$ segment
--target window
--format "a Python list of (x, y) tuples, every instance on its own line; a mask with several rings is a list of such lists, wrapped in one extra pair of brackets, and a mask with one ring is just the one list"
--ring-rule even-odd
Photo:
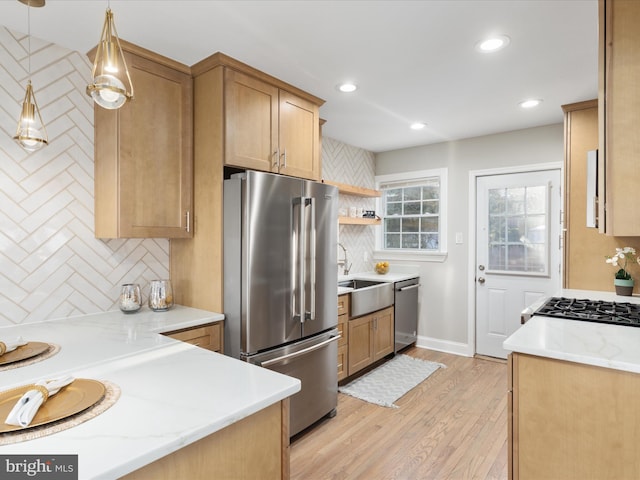
[(488, 269), (495, 271), (519, 272), (547, 274), (549, 257), (548, 250), (548, 192), (546, 185), (506, 188), (488, 189), (489, 236)]
[(377, 243), (378, 249), (383, 251), (387, 256), (391, 253), (413, 254), (422, 255), (446, 253), (446, 191), (447, 169), (431, 170), (376, 177), (377, 185), (382, 194), (378, 209), (381, 213), (382, 225)]

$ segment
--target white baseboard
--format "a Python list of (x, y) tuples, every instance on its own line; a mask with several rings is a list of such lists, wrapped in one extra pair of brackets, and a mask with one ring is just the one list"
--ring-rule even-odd
[(418, 336), (416, 344), (417, 347), (429, 349), (467, 357), (472, 357), (474, 354), (472, 346), (464, 343), (455, 342), (422, 336)]

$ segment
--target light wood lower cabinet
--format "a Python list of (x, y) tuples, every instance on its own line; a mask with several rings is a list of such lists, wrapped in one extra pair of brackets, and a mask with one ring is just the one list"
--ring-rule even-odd
[(361, 317), (348, 320), (348, 376), (352, 375), (362, 369), (394, 351), (394, 310), (392, 306)]
[(637, 403), (640, 398), (640, 375), (617, 370), (515, 353), (509, 358), (509, 478), (518, 480), (563, 479), (640, 479), (640, 457), (637, 453), (640, 436), (640, 410)]
[(180, 341), (186, 342), (215, 352), (223, 353), (223, 321), (211, 324), (163, 333), (165, 335)]
[(256, 479), (273, 480), (289, 479), (289, 399), (285, 399), (254, 414), (131, 473), (121, 478), (128, 480), (164, 480), (187, 479), (196, 480), (215, 479), (252, 480)]
[(338, 330), (341, 336), (338, 342), (338, 381), (339, 381), (347, 377), (348, 373), (348, 337), (349, 331), (348, 327), (349, 309), (349, 294), (348, 294), (338, 296)]

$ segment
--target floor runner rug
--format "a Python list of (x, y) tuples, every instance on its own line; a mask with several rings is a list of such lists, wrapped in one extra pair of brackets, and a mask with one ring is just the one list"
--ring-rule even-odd
[(447, 368), (443, 364), (415, 358), (404, 354), (400, 354), (370, 372), (339, 388), (339, 392), (361, 399), (368, 402), (387, 407), (399, 408), (393, 403), (440, 368)]

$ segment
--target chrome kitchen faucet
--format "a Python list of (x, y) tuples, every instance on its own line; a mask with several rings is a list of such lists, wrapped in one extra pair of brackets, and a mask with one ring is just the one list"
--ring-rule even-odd
[(338, 265), (342, 265), (343, 267), (343, 275), (348, 275), (352, 265), (348, 263), (347, 251), (345, 247), (340, 243), (338, 243), (338, 246), (341, 247), (344, 253), (344, 260), (340, 260), (338, 261)]

